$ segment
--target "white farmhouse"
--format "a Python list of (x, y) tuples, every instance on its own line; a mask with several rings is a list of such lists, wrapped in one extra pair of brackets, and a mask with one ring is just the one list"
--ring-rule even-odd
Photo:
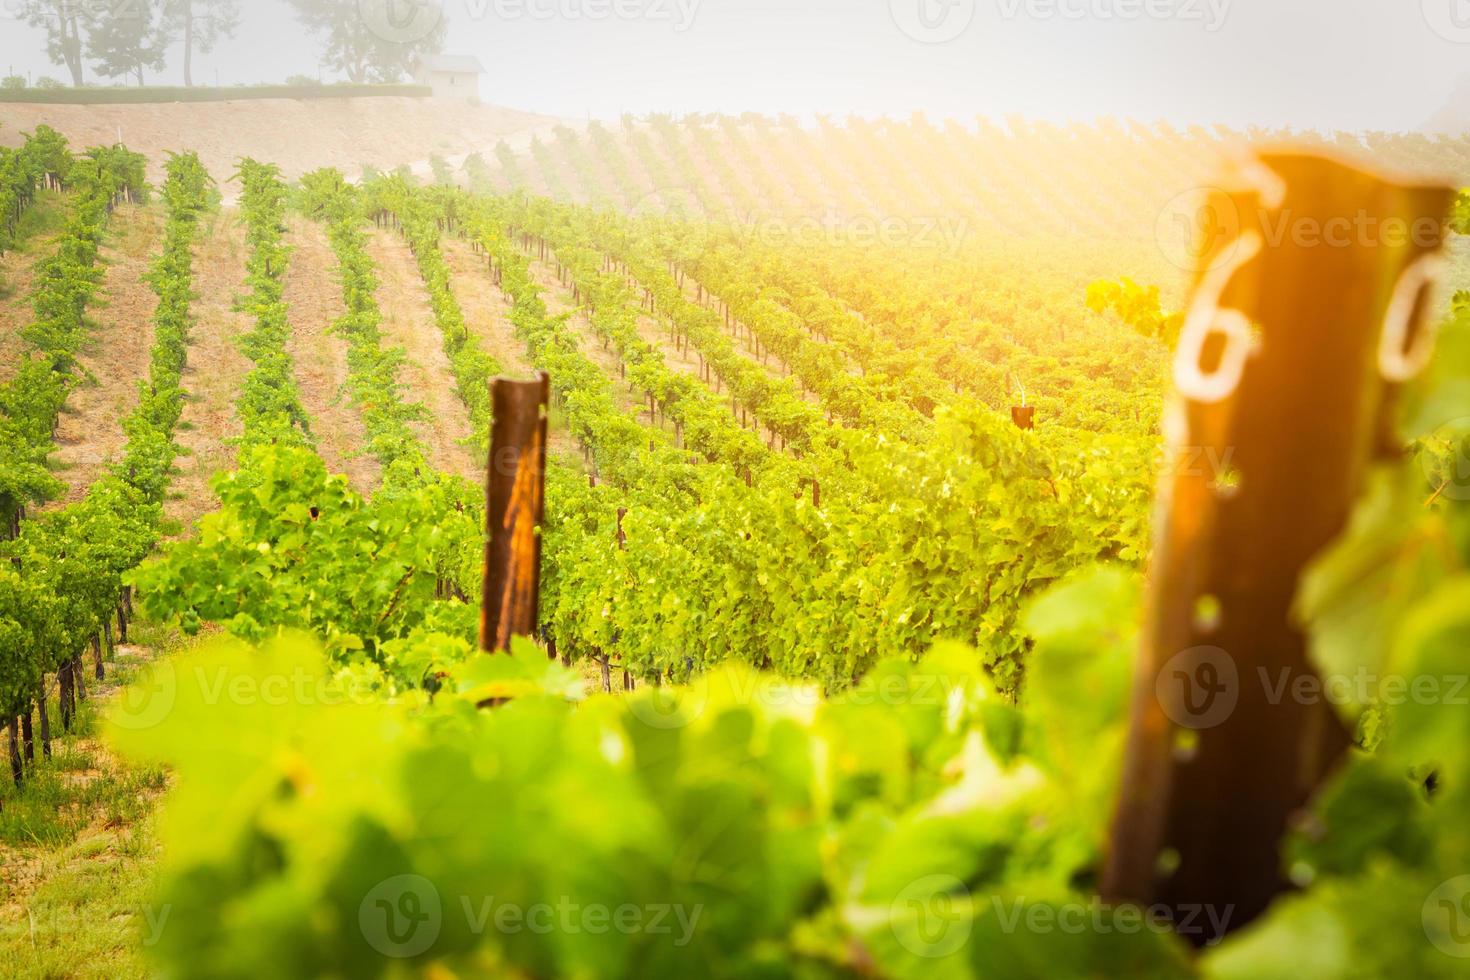
[(480, 78), (486, 70), (478, 58), (468, 55), (441, 55), (424, 55), (416, 60), (413, 69), (415, 84), (432, 88), (434, 98), (471, 99), (479, 97)]

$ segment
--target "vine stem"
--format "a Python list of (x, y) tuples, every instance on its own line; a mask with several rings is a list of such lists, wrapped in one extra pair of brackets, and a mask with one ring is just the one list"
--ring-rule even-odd
[(408, 583), (419, 569), (415, 566), (409, 568), (396, 587), (389, 604), (377, 622), (376, 626), (381, 626), (389, 618), (396, 608)]
[(1451, 479), (1447, 478), (1445, 480), (1428, 500), (1426, 500), (1423, 506), (1427, 508), (1431, 506), (1442, 496), (1449, 485)]

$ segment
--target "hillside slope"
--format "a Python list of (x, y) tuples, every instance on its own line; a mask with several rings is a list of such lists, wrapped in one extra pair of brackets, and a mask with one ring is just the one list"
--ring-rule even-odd
[(209, 171), (221, 180), (234, 172), (237, 161), (247, 155), (279, 164), (290, 180), (319, 167), (334, 166), (354, 176), (365, 163), (384, 170), (422, 162), (433, 155), (456, 156), (487, 149), (499, 141), (548, 131), (561, 120), (499, 107), (414, 98), (379, 97), (371, 98), (303, 100), (270, 99), (188, 104), (88, 105), (0, 104), (0, 145), (18, 146), (23, 134), (44, 123), (62, 132), (76, 148), (121, 142), (150, 158), (150, 179), (160, 180), (168, 152), (197, 151)]

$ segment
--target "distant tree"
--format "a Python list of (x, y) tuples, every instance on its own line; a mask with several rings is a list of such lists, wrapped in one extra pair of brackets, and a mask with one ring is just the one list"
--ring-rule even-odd
[(65, 88), (64, 83), (56, 79), (49, 76), (42, 76), (36, 80), (35, 87), (41, 90), (56, 90)]
[(344, 73), (352, 83), (399, 82), (415, 56), (442, 51), (446, 33), (441, 0), (289, 0), (298, 18), (308, 31), (325, 42), (321, 61), (324, 67)]
[(71, 75), (74, 87), (84, 86), (84, 64), (83, 59), (84, 31), (91, 21), (95, 5), (89, 0), (34, 0), (27, 8), (27, 21), (32, 26), (42, 28), (46, 33), (47, 53), (53, 64), (65, 66)]
[(26, 89), (28, 84), (25, 76), (11, 75), (0, 79), (0, 89), (8, 91), (16, 91)]
[(145, 69), (159, 71), (164, 69), (169, 38), (152, 5), (141, 1), (109, 5), (91, 19), (87, 35), (86, 55), (96, 62), (97, 73), (109, 78), (133, 76), (141, 87), (145, 82)]
[(183, 45), (184, 59), (184, 84), (193, 87), (192, 69), (194, 52), (211, 53), (221, 39), (234, 37), (239, 25), (240, 15), (240, 0), (163, 0), (164, 17), (171, 39), (179, 41)]

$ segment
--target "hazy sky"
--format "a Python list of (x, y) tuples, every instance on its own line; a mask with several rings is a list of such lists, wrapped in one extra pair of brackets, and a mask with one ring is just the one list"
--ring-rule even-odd
[[(360, 0), (365, 5), (428, 3), (440, 7), (448, 25), (448, 51), (478, 54), (488, 67), (484, 96), (497, 104), (566, 116), (614, 116), (623, 111), (692, 111), (903, 114), (919, 108), (934, 116), (1018, 113), (1059, 120), (1107, 115), (1321, 128), (1415, 129), (1448, 100), (1459, 79), (1470, 71), (1470, 0)], [(196, 60), (196, 82), (255, 82), (317, 72), (316, 44), (302, 33), (285, 0), (244, 0), (244, 22), (238, 37)], [(0, 68), (65, 77), (46, 57), (41, 32), (13, 20), (0, 18)], [(0, 0), (1, 17), (36, 0)], [(179, 81), (181, 61), (176, 56), (159, 81)], [(135, 3), (149, 0), (89, 0), (104, 3)]]

